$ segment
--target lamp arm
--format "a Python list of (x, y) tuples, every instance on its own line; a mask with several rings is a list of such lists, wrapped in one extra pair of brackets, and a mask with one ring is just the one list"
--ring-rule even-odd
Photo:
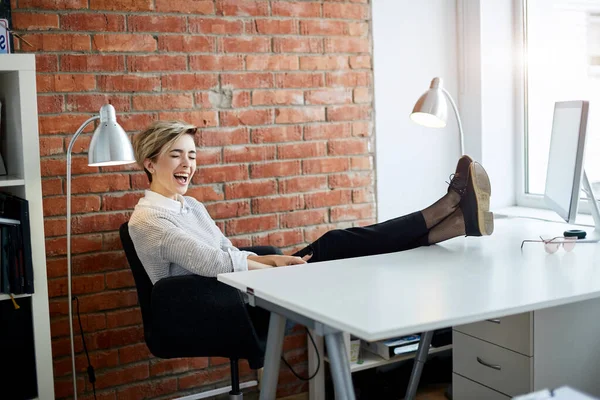
[(457, 106), (456, 105), (453, 99), (450, 94), (445, 88), (441, 87), (441, 89), (451, 104), (453, 110), (458, 124), (460, 139), (460, 146), (461, 156), (465, 154), (464, 147), (464, 137), (462, 125)]
[(71, 155), (73, 146), (75, 141), (88, 124), (96, 120), (100, 119), (100, 116), (94, 116), (85, 121), (76, 132), (72, 138), (68, 147), (67, 154), (67, 189), (66, 198), (67, 202), (66, 206), (67, 220), (67, 255), (68, 305), (70, 340), (72, 365), (73, 391), (74, 400), (77, 400), (77, 393), (76, 370), (75, 359), (74, 342), (73, 327), (71, 281), (71, 162), (72, 164)]

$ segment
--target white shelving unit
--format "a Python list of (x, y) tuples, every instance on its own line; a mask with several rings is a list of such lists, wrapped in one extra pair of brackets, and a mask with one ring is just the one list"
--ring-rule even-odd
[[(16, 298), (31, 297), (38, 393), (39, 399), (54, 400), (53, 366), (52, 359), (49, 310), (42, 201), (42, 194), (40, 168), (35, 59), (34, 54), (0, 54), (0, 99), (2, 103), (3, 127), (0, 145), (6, 168), (9, 175), (0, 177), (0, 191), (10, 193), (29, 201), (33, 269), (34, 273), (34, 294), (15, 296)], [(0, 295), (0, 300), (10, 299), (9, 295)]]

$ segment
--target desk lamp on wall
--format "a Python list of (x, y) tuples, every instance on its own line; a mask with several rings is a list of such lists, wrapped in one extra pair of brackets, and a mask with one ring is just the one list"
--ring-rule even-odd
[(450, 103), (457, 120), (460, 138), (460, 145), (461, 157), (464, 153), (464, 138), (462, 124), (456, 104), (447, 90), (443, 88), (443, 83), (441, 78), (435, 77), (431, 82), (430, 87), (417, 101), (410, 116), (413, 121), (422, 126), (438, 128), (445, 127), (447, 119), (447, 108), (446, 97)]
[(99, 120), (99, 124), (92, 137), (88, 154), (88, 166), (111, 166), (127, 164), (135, 162), (132, 145), (126, 133), (116, 120), (115, 108), (109, 104), (101, 107), (99, 114), (90, 118), (81, 125), (71, 140), (67, 152), (67, 193), (66, 197), (67, 203), (66, 209), (67, 215), (67, 251), (68, 305), (73, 385), (73, 395), (75, 400), (77, 399), (76, 371), (74, 346), (72, 305), (73, 299), (71, 291), (71, 189), (71, 154), (74, 143), (86, 126), (95, 120)]

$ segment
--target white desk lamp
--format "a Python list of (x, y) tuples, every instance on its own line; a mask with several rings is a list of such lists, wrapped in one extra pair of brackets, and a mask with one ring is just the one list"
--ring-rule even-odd
[(74, 143), (85, 127), (91, 122), (99, 119), (100, 122), (92, 137), (88, 154), (88, 166), (106, 166), (127, 164), (135, 162), (132, 145), (126, 133), (116, 121), (115, 109), (112, 105), (108, 104), (101, 107), (99, 114), (86, 120), (77, 131), (71, 140), (67, 152), (67, 204), (66, 208), (67, 216), (67, 240), (68, 306), (71, 352), (72, 363), (73, 393), (74, 399), (77, 400), (77, 391), (75, 357), (74, 347), (73, 328), (71, 281), (71, 154)]
[(460, 147), (461, 155), (465, 154), (464, 151), (464, 138), (461, 120), (459, 114), (457, 107), (451, 96), (447, 90), (443, 88), (443, 83), (441, 78), (435, 77), (431, 82), (430, 87), (417, 101), (410, 116), (413, 121), (423, 126), (439, 128), (446, 126), (447, 116), (447, 104), (444, 95), (451, 104), (457, 120), (460, 138)]

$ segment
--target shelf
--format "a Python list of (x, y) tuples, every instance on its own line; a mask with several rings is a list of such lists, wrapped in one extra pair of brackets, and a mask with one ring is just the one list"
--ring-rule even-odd
[(17, 176), (11, 175), (7, 175), (5, 176), (0, 176), (0, 187), (22, 186), (26, 185), (25, 184), (25, 180)]
[[(4, 300), (8, 300), (11, 298), (10, 295), (6, 294), (0, 293), (0, 301)], [(32, 296), (32, 294), (21, 294), (17, 295), (13, 295), (15, 299), (23, 298)]]
[[(352, 373), (389, 364), (411, 359), (415, 357), (416, 352), (413, 352), (397, 356), (388, 360), (386, 360), (379, 356), (361, 348), (360, 351), (360, 360), (363, 363), (351, 363), (350, 368)], [(452, 349), (452, 345), (440, 346), (442, 347), (430, 348), (428, 355), (430, 355)], [(329, 362), (328, 357), (324, 357), (325, 361)]]

